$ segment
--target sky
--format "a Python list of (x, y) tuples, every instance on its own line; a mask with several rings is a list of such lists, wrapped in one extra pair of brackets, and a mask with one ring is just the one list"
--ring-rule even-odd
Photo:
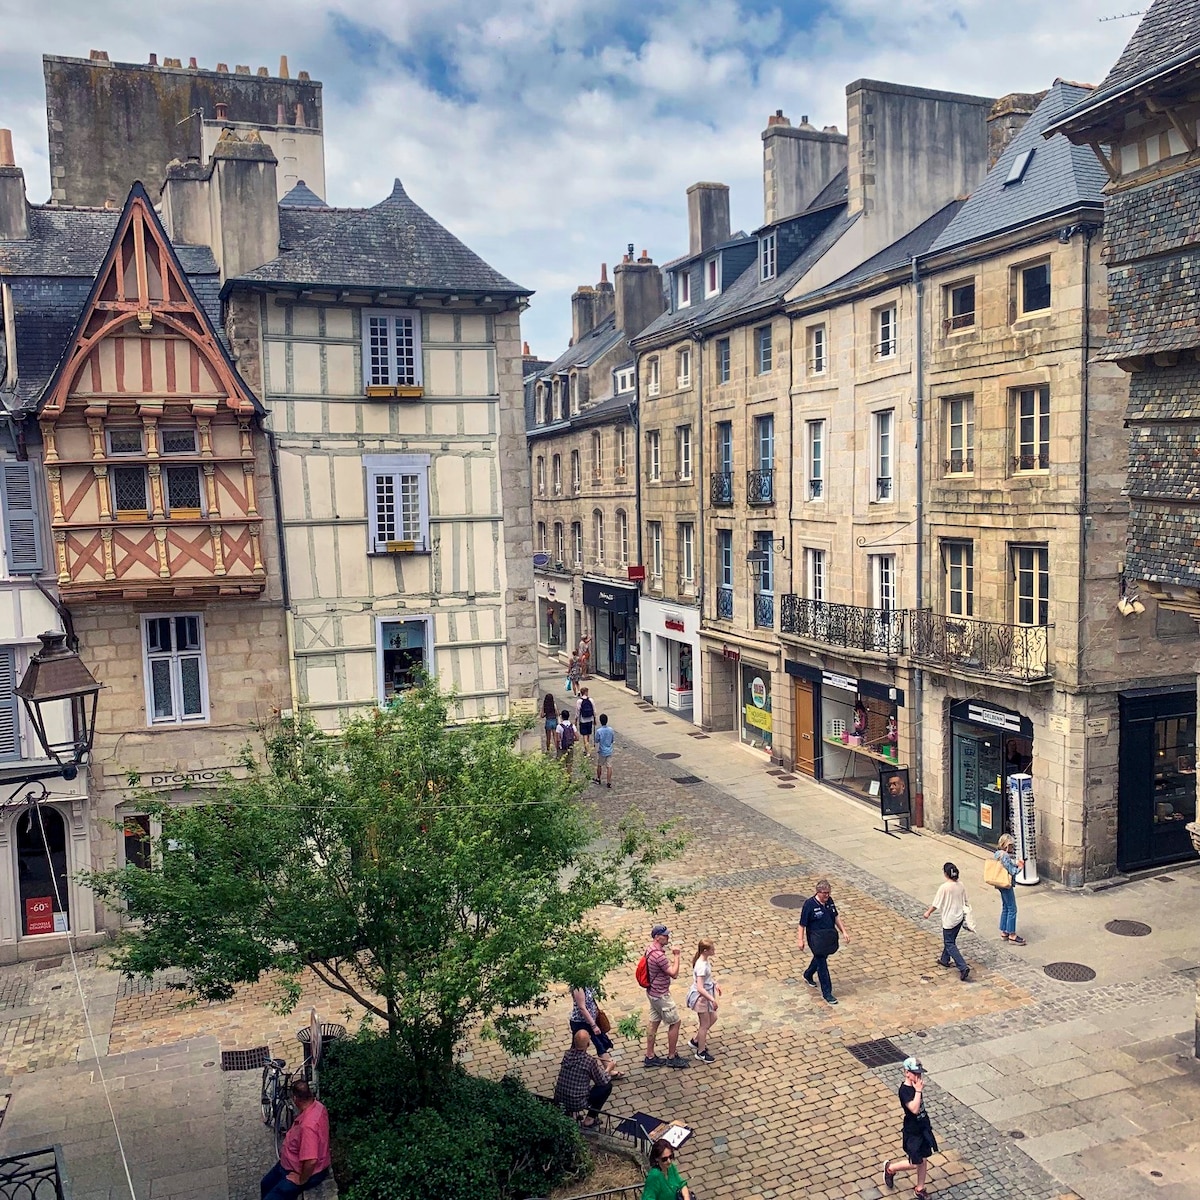
[(145, 63), (151, 52), (213, 68), (218, 61), (276, 68), (286, 53), (293, 78), (302, 69), (323, 83), (328, 201), (336, 205), (369, 205), (384, 199), (398, 176), (412, 198), (501, 272), (536, 293), (521, 325), (535, 355), (553, 360), (570, 337), (569, 294), (619, 260), (629, 242), (661, 263), (687, 251), (686, 187), (701, 179), (729, 184), (733, 228), (751, 230), (762, 223), (761, 132), (773, 111), (846, 130), (845, 85), (862, 77), (994, 97), (1044, 89), (1057, 78), (1098, 84), (1136, 27), (1137, 17), (1101, 21), (1136, 7), (1128, 0), (690, 0), (208, 0), (200, 4), (149, 4), (136, 0), (0, 0), (0, 127), (11, 127), (31, 201), (44, 202), (49, 192), (41, 54), (86, 57), (91, 49), (105, 49), (113, 61)]

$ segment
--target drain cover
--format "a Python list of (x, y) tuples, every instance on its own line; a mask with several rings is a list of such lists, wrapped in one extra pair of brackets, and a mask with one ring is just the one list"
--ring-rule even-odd
[(652, 724), (656, 725), (665, 725), (669, 723), (665, 720), (657, 720)]
[(795, 786), (793, 783), (780, 783), (776, 786), (781, 789), (790, 789), (794, 790)]
[(63, 957), (58, 957), (54, 958), (49, 958), (38, 960), (34, 968), (35, 972), (39, 972), (53, 969), (61, 966), (63, 962)]
[(1058, 981), (1071, 982), (1087, 982), (1093, 980), (1096, 976), (1096, 972), (1086, 965), (1072, 962), (1056, 962), (1047, 964), (1044, 968), (1045, 975)]
[(1024, 1132), (1018, 1129), (1019, 1130), (1010, 1130), (1008, 1136), (1013, 1139), (1018, 1140), (1023, 1140), (1026, 1136)]
[(782, 769), (772, 769), (765, 772), (771, 776), (781, 776), (787, 773)]
[(884, 1038), (846, 1046), (846, 1048), (856, 1059), (868, 1067), (877, 1067), (903, 1061), (907, 1056), (905, 1052), (888, 1039)]
[(660, 760), (673, 760), (682, 757), (678, 752), (664, 752), (656, 755), (655, 757)]
[(1135, 937), (1143, 937), (1148, 935), (1153, 931), (1150, 926), (1141, 922), (1129, 920), (1112, 920), (1105, 924), (1105, 929), (1111, 933), (1122, 936)]
[(221, 1051), (221, 1071), (231, 1071), (259, 1070), (265, 1065), (269, 1056), (269, 1049), (266, 1045), (249, 1050)]
[(672, 778), (674, 782), (685, 785), (694, 785), (702, 782), (700, 777), (693, 775), (687, 775)]
[(709, 737), (709, 735), (705, 733), (693, 733), (689, 735), (689, 736), (697, 740), (707, 740)]
[(770, 901), (773, 906), (785, 909), (798, 909), (802, 907), (805, 902), (806, 897), (796, 894), (785, 893), (773, 896)]

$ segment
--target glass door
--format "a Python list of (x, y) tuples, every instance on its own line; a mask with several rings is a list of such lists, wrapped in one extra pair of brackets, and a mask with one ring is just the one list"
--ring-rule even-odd
[(1005, 829), (1004, 794), (1004, 768), (1000, 735), (956, 722), (952, 726), (952, 795), (954, 830), (993, 847)]

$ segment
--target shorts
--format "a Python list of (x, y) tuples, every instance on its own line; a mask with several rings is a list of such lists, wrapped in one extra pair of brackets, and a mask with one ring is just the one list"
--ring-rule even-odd
[(679, 1023), (681, 1019), (679, 1011), (668, 993), (667, 995), (657, 997), (648, 997), (653, 1021), (661, 1022), (669, 1026)]
[(548, 731), (554, 731), (558, 725), (558, 718), (546, 718), (544, 721), (544, 728)]
[(589, 722), (580, 722), (579, 729), (580, 735), (586, 738), (592, 736), (593, 730), (593, 724)]
[(903, 1140), (904, 1149), (910, 1164), (917, 1165), (930, 1158), (937, 1149), (936, 1145), (931, 1145), (929, 1139), (922, 1133), (906, 1135)]
[(714, 1003), (706, 996), (701, 994), (697, 996), (695, 1004), (693, 1006), (693, 1010), (698, 1013), (707, 1013), (716, 1011)]

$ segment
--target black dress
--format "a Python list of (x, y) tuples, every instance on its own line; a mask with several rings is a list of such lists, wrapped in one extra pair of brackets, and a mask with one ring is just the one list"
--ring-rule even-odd
[(902, 1137), (904, 1149), (911, 1164), (918, 1164), (937, 1152), (938, 1148), (928, 1115), (924, 1110), (923, 1099), (918, 1113), (912, 1113), (908, 1106), (917, 1094), (915, 1087), (905, 1083), (900, 1086), (898, 1095), (903, 1109), (903, 1128)]

